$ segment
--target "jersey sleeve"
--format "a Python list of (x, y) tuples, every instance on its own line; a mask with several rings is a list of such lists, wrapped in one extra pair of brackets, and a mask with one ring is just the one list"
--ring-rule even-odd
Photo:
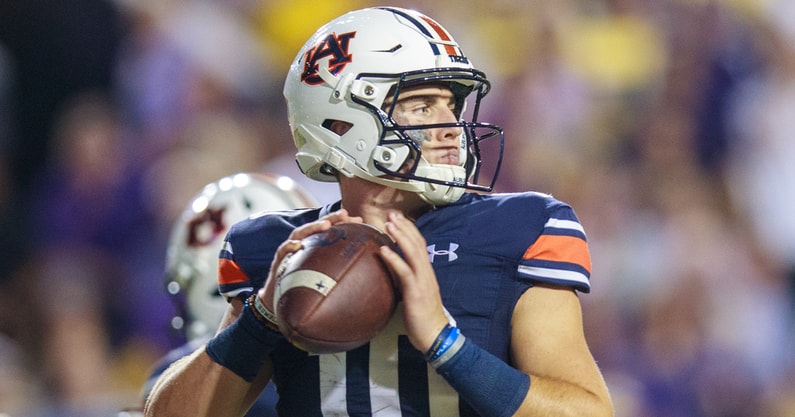
[(232, 243), (228, 240), (226, 240), (219, 255), (218, 270), (219, 288), (219, 292), (228, 300), (242, 294), (250, 293), (254, 289), (252, 280), (242, 269), (236, 261), (234, 257), (234, 251)]
[[(279, 245), (286, 240), (296, 227), (319, 218), (321, 208), (314, 208), (264, 212), (234, 224), (228, 231), (218, 259), (218, 276), (219, 292), (228, 300), (236, 297), (245, 296), (263, 286), (268, 276), (273, 258)], [(325, 211), (331, 210), (327, 207)]]
[(547, 219), (539, 236), (525, 251), (519, 266), (520, 277), (534, 283), (545, 283), (572, 287), (584, 293), (590, 292), (590, 285), (591, 261), (585, 232), (574, 212), (569, 206), (560, 204), (553, 207), (549, 212)]
[(218, 266), (218, 277), (219, 291), (227, 300), (241, 296), (245, 296), (263, 286), (268, 275), (273, 257), (277, 248), (287, 237), (294, 227), (290, 222), (291, 217), (287, 216), (282, 212), (274, 212), (255, 218), (250, 218), (235, 224), (229, 229), (219, 255)]

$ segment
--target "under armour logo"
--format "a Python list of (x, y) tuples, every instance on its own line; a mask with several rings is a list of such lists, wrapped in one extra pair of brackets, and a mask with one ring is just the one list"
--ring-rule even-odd
[(428, 254), (429, 252), (430, 262), (433, 263), (436, 256), (447, 256), (448, 263), (454, 261), (459, 257), (454, 251), (460, 246), (456, 243), (450, 242), (448, 249), (444, 249), (436, 250), (436, 244), (434, 244), (427, 246)]

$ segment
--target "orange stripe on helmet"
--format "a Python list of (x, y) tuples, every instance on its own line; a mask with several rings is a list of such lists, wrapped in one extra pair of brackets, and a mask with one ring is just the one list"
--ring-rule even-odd
[[(442, 40), (448, 42), (452, 40), (452, 39), (448, 32), (440, 25), (432, 19), (424, 15), (420, 17), (437, 33), (437, 34)], [(449, 45), (444, 45), (446, 51), (448, 55), (460, 55), (456, 50), (455, 46), (447, 44)]]

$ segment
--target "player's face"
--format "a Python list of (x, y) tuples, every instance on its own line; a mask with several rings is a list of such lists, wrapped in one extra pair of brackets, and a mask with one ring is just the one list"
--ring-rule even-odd
[[(448, 123), (457, 122), (454, 112), (456, 103), (453, 93), (447, 88), (441, 85), (425, 85), (405, 89), (398, 97), (392, 116), (395, 122), (403, 126)], [(409, 135), (421, 146), (423, 156), (429, 163), (458, 165), (460, 140), (462, 129), (457, 126), (430, 129), (409, 131)], [(385, 106), (389, 105), (391, 101), (386, 101)]]

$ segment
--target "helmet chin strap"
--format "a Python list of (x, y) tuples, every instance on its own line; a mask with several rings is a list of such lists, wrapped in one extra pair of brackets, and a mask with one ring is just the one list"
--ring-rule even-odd
[(441, 185), (425, 182), (425, 191), (419, 193), (420, 198), (426, 202), (434, 206), (444, 206), (458, 201), (463, 195), (465, 190), (461, 187), (457, 187)]
[[(347, 163), (344, 168), (338, 165), (338, 170), (344, 175), (350, 177), (356, 176), (378, 184), (393, 188), (416, 193), (426, 202), (434, 206), (446, 205), (458, 201), (464, 193), (465, 189), (461, 187), (437, 184), (419, 180), (412, 180), (406, 181), (387, 178), (383, 176), (375, 176), (353, 163)], [(442, 164), (429, 164), (423, 158), (416, 172), (424, 177), (448, 181), (460, 182), (464, 184), (466, 180), (466, 172), (464, 168), (456, 165)]]
[[(422, 185), (423, 189), (419, 194), (423, 200), (435, 206), (451, 204), (459, 200), (466, 190), (463, 187), (451, 186), (416, 180), (411, 181)], [(417, 170), (417, 173), (424, 177), (466, 184), (466, 172), (464, 168), (456, 165), (442, 164), (429, 164), (423, 160)]]
[[(412, 180), (410, 181), (422, 186), (423, 190), (419, 192), (420, 197), (425, 201), (435, 206), (449, 204), (458, 200), (463, 194), (465, 190), (463, 187), (459, 187), (444, 185), (418, 180)], [(430, 164), (423, 158), (419, 164), (417, 171), (417, 175), (424, 178), (431, 178), (445, 181), (466, 183), (467, 174), (464, 168), (456, 165), (442, 164)], [(405, 131), (406, 135), (418, 145), (421, 146), (426, 141), (431, 140), (426, 130), (411, 130)], [(466, 158), (466, 139), (463, 133), (459, 137), (459, 160), (463, 162)]]
[(411, 182), (386, 178), (382, 176), (375, 176), (371, 174), (351, 160), (345, 157), (341, 156), (334, 158), (330, 156), (340, 152), (333, 147), (325, 159), (329, 165), (330, 165), (343, 175), (350, 178), (355, 176), (378, 184), (402, 190), (418, 193), (423, 192), (423, 184)]

